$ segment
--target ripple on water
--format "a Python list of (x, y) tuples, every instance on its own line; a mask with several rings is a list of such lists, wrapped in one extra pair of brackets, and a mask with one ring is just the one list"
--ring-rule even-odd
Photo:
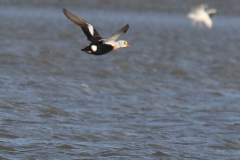
[(157, 157), (162, 157), (160, 158), (167, 157), (172, 157), (172, 156), (160, 151), (158, 151), (154, 153), (153, 152), (152, 156)]
[(63, 144), (59, 146), (57, 146), (57, 148), (64, 149), (77, 149), (72, 146), (67, 144)]
[[(26, 1), (22, 0), (20, 6), (14, 7), (12, 3), (7, 1), (1, 2), (12, 5), (0, 8), (1, 17), (0, 86), (0, 108), (1, 112), (0, 121), (1, 159), (132, 159), (239, 159), (239, 146), (237, 142), (239, 138), (239, 102), (240, 89), (239, 80), (240, 76), (239, 55), (239, 28), (240, 22), (238, 18), (220, 14), (214, 18), (214, 26), (211, 30), (204, 27), (192, 27), (186, 16), (178, 12), (179, 6), (185, 12), (190, 9), (190, 2), (186, 1), (185, 6), (180, 2), (158, 4), (157, 0), (140, 1), (133, 6), (121, 1), (101, 1), (94, 3), (87, 1), (82, 6), (74, 5), (84, 3), (79, 1), (59, 1), (59, 6), (69, 5), (71, 11), (83, 17), (90, 22), (98, 22), (93, 24), (101, 34), (107, 36), (109, 32), (114, 33), (119, 26), (130, 23), (130, 30), (121, 37), (128, 40), (131, 47), (117, 50), (106, 55), (100, 56), (93, 56), (80, 51), (88, 43), (85, 36), (78, 27), (66, 18), (59, 7), (52, 1), (42, 1), (34, 6), (29, 5), (24, 6)], [(137, 11), (115, 10), (110, 7), (119, 8), (120, 4), (140, 9)], [(166, 9), (170, 8), (178, 13), (163, 13), (158, 7)], [(227, 4), (221, 6), (228, 10), (227, 2), (219, 0), (216, 4)], [(85, 9), (87, 4), (92, 7), (91, 14)], [(101, 10), (101, 5), (107, 6), (111, 10)], [(41, 5), (46, 3), (54, 3), (54, 7)], [(152, 6), (157, 7), (157, 11), (152, 11)], [(106, 27), (105, 23), (113, 25)]]
[(12, 147), (0, 145), (0, 150), (7, 151), (17, 151)]

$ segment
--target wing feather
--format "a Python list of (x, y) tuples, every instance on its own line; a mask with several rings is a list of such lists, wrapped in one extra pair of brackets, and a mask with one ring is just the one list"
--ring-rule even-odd
[(127, 25), (123, 27), (123, 28), (119, 30), (111, 36), (106, 39), (105, 42), (106, 43), (110, 41), (115, 41), (122, 35), (127, 32), (128, 28), (129, 30), (129, 26), (127, 23)]
[(217, 12), (217, 10), (215, 9), (210, 9), (206, 11), (209, 15), (211, 17), (213, 17), (213, 14), (214, 16)]
[(100, 37), (99, 33), (97, 31), (93, 26), (83, 19), (77, 16), (64, 8), (63, 7), (63, 11), (67, 18), (68, 18), (76, 24), (79, 25), (82, 30), (87, 37), (88, 40), (91, 41), (92, 41), (93, 38)]

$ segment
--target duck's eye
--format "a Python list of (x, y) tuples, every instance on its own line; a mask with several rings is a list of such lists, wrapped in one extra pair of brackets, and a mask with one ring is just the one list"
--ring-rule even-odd
[(128, 45), (128, 42), (126, 41), (123, 43), (126, 45)]

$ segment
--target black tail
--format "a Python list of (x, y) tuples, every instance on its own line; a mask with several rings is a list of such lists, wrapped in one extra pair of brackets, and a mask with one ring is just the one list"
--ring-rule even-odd
[(91, 47), (89, 46), (86, 47), (80, 50), (83, 51), (92, 51)]

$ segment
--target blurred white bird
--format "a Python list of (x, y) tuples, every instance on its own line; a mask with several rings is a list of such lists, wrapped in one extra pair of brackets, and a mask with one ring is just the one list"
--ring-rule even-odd
[(209, 7), (205, 4), (201, 4), (197, 6), (193, 8), (192, 7), (191, 13), (190, 13), (186, 16), (193, 21), (193, 26), (196, 26), (197, 23), (199, 23), (200, 27), (202, 23), (205, 23), (208, 28), (212, 28), (212, 21), (211, 17), (216, 13), (217, 13), (217, 10), (215, 9), (209, 9), (207, 10), (205, 9)]

